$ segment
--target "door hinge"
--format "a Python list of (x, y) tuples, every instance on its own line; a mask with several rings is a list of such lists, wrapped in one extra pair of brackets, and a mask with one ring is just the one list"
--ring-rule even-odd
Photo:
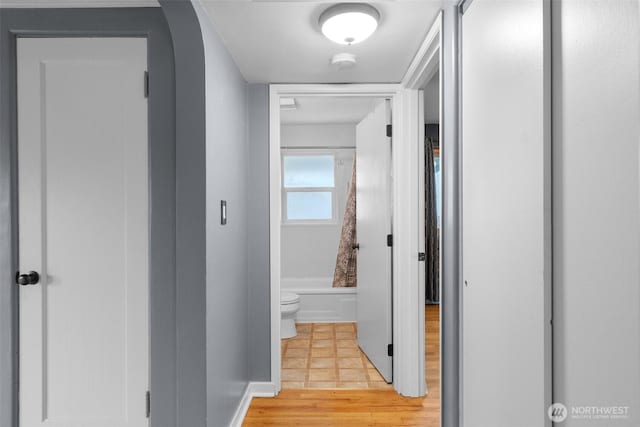
[(144, 94), (145, 98), (148, 98), (149, 94), (149, 73), (150, 72), (146, 71), (144, 73)]
[(425, 261), (426, 259), (426, 254), (423, 252), (419, 252), (418, 255), (418, 261)]
[(387, 125), (386, 126), (386, 136), (388, 137), (392, 137), (392, 126), (393, 125), (389, 124)]
[(146, 418), (150, 418), (151, 404), (150, 395), (150, 391), (146, 391), (145, 401), (146, 407)]
[(389, 357), (392, 357), (393, 355), (393, 344), (388, 344), (387, 349), (387, 353)]
[(387, 237), (387, 245), (388, 247), (392, 247), (393, 245), (393, 236), (392, 234), (388, 234)]

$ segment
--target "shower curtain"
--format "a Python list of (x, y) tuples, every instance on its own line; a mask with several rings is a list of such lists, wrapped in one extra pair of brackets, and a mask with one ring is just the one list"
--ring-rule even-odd
[(354, 247), (357, 241), (356, 238), (356, 162), (354, 157), (352, 172), (352, 176), (349, 188), (345, 210), (335, 269), (334, 274), (333, 287), (355, 287), (357, 283), (357, 251)]
[(435, 303), (439, 302), (439, 242), (437, 218), (436, 203), (436, 196), (434, 158), (434, 149), (439, 144), (430, 137), (425, 138), (425, 244), (426, 248), (425, 275), (426, 302), (431, 303)]

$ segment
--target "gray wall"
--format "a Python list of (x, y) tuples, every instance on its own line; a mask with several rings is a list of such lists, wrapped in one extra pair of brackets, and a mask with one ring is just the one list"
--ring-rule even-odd
[[(16, 256), (17, 224), (11, 222), (15, 214), (15, 91), (13, 29), (52, 34), (142, 35), (149, 37), (150, 96), (149, 100), (151, 193), (151, 358), (152, 426), (227, 426), (249, 381), (270, 381), (269, 272), (268, 235), (269, 208), (268, 187), (268, 86), (246, 84), (208, 20), (203, 21), (203, 31), (190, 1), (161, 1), (163, 9), (0, 9), (0, 100), (0, 272), (3, 278), (0, 290), (0, 426), (11, 426), (16, 422), (17, 358), (17, 294), (13, 278), (17, 263)], [(219, 200), (228, 200), (229, 225), (219, 225)]]
[[(226, 426), (231, 421), (249, 381), (249, 371), (248, 248), (247, 220), (249, 208), (247, 203), (248, 175), (248, 110), (247, 105), (248, 87), (199, 2), (195, 2), (194, 6), (198, 15), (204, 41), (206, 80), (206, 151), (203, 159), (206, 163), (206, 334), (207, 426)], [(226, 200), (228, 217), (226, 226), (220, 223), (220, 200)]]
[(160, 2), (171, 30), (175, 55), (176, 93), (176, 151), (175, 158), (176, 184), (176, 300), (176, 374), (177, 426), (205, 426), (207, 416), (206, 393), (206, 311), (205, 298), (206, 294), (205, 279), (206, 256), (205, 237), (205, 198), (206, 194), (205, 173), (205, 78), (204, 51), (201, 32), (195, 12), (190, 2), (170, 0)]
[(430, 124), (439, 123), (440, 117), (439, 105), (440, 101), (440, 91), (439, 72), (437, 72), (430, 80), (424, 88), (424, 115), (425, 123)]
[(640, 425), (640, 124), (640, 14), (638, 1), (623, 0), (614, 2), (568, 0), (552, 3), (553, 97), (553, 185), (554, 245), (553, 250), (554, 278), (554, 400), (571, 406), (629, 406), (629, 418), (613, 420), (568, 418), (561, 426), (611, 426), (628, 427)]
[(89, 34), (147, 36), (150, 74), (149, 123), (151, 193), (150, 271), (151, 287), (150, 302), (151, 390), (155, 404), (152, 416), (153, 426), (175, 426), (176, 400), (175, 376), (175, 221), (175, 96), (173, 54), (169, 29), (161, 9), (139, 8), (115, 9), (0, 9), (0, 161), (0, 307), (0, 416), (0, 426), (17, 425), (16, 399), (17, 369), (17, 290), (13, 276), (17, 268), (16, 249), (17, 223), (11, 218), (16, 218), (16, 156), (15, 77), (14, 73), (15, 49), (13, 30), (20, 30), (21, 34), (37, 33), (44, 36), (49, 35)]
[[(145, 35), (149, 37), (150, 102), (149, 100), (151, 183), (151, 362), (152, 425), (161, 426), (187, 425), (192, 426), (205, 425), (207, 413), (206, 401), (205, 234), (205, 153), (204, 52), (198, 22), (190, 2), (163, 1), (163, 9), (42, 9), (0, 10), (2, 42), (0, 54), (2, 58), (0, 160), (0, 233), (3, 237), (0, 252), (0, 270), (5, 278), (0, 289), (0, 315), (5, 316), (0, 325), (0, 375), (3, 379), (0, 388), (0, 425), (9, 425), (16, 420), (16, 324), (17, 292), (14, 284), (16, 225), (10, 221), (15, 214), (15, 137), (15, 85), (12, 65), (15, 54), (9, 30), (16, 29), (51, 34)], [(247, 308), (237, 310), (237, 315), (247, 320)], [(227, 359), (236, 359), (234, 353), (227, 353)], [(237, 270), (245, 275), (246, 264)], [(244, 114), (239, 126), (244, 129)], [(246, 343), (245, 333), (240, 338)]]
[(270, 381), (271, 376), (270, 333), (270, 286), (269, 223), (270, 219), (269, 198), (269, 96), (268, 84), (251, 84), (248, 92), (249, 131), (248, 210), (248, 271), (249, 289), (248, 293), (249, 325), (248, 337), (249, 359), (249, 373), (252, 381)]

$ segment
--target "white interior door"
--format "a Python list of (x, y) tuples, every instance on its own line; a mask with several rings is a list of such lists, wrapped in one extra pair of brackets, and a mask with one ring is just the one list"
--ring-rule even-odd
[(550, 215), (549, 52), (546, 48), (549, 2), (544, 0), (498, 1), (494, 0), (474, 0), (462, 17), (462, 176), (463, 311), (462, 385), (463, 419), (465, 427), (549, 426), (547, 414), (551, 388), (550, 263)]
[(148, 227), (147, 106), (143, 86), (146, 63), (146, 38), (19, 38), (17, 43), (19, 194), (19, 264), (21, 274), (34, 270), (40, 274), (39, 284), (20, 286), (20, 393), (20, 426), (98, 427), (147, 426), (146, 395), (149, 382), (148, 315)]
[(357, 266), (357, 332), (359, 346), (388, 383), (392, 381), (392, 357), (388, 355), (388, 345), (392, 343), (392, 291), (391, 248), (387, 246), (387, 236), (392, 231), (391, 214), (391, 140), (386, 135), (386, 126), (390, 121), (390, 107), (388, 101), (382, 101), (376, 107), (356, 128), (356, 225), (359, 248)]

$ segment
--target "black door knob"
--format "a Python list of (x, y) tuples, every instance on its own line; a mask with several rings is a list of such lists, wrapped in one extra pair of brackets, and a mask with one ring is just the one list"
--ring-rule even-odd
[(16, 275), (16, 283), (23, 286), (28, 285), (34, 285), (38, 283), (40, 278), (40, 277), (38, 273), (34, 271), (29, 271), (31, 272), (24, 274), (20, 274), (19, 271)]
[(352, 245), (352, 249), (359, 250), (360, 248), (360, 247), (359, 243), (356, 243)]

